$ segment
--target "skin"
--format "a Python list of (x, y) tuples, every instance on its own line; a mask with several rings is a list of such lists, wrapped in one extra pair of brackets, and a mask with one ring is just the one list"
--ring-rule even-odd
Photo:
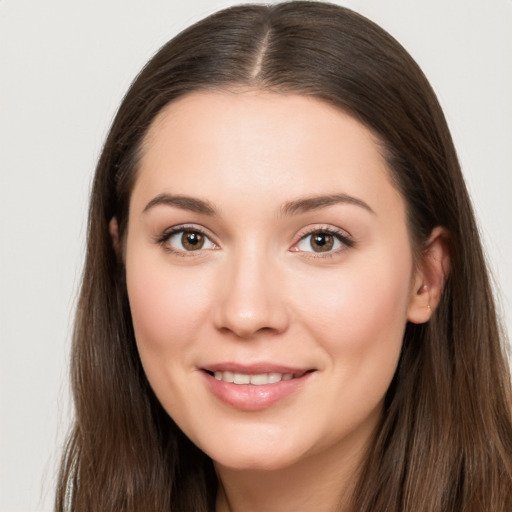
[[(442, 283), (443, 248), (439, 231), (433, 232), (425, 258), (414, 266), (407, 227), (404, 200), (391, 183), (389, 171), (371, 132), (349, 115), (317, 99), (255, 91), (236, 92), (195, 92), (172, 103), (161, 112), (148, 132), (130, 204), (128, 228), (124, 248), (128, 292), (139, 353), (148, 378), (164, 408), (193, 442), (213, 459), (220, 481), (217, 511), (329, 511), (346, 502), (357, 476), (357, 471), (381, 417), (383, 400), (397, 366), (406, 321), (426, 322), (438, 300)], [(203, 368), (227, 361), (242, 364), (269, 362), (312, 371), (294, 392), (267, 407), (251, 411), (230, 406), (211, 393)], [(181, 244), (182, 232), (167, 237), (170, 228), (183, 226), (206, 233), (201, 250), (187, 250)], [(334, 230), (350, 241), (345, 243), (327, 232), (321, 240), (335, 243), (331, 251), (317, 252), (308, 231)], [(199, 199), (216, 213), (212, 214), (191, 201), (162, 201), (162, 194)], [(339, 194), (334, 204), (297, 203), (300, 199)], [(116, 240), (115, 218), (111, 230)]]

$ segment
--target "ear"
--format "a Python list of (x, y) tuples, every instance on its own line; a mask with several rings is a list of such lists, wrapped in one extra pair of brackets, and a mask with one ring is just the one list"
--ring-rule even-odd
[(443, 292), (443, 288), (450, 271), (450, 258), (448, 246), (448, 240), (449, 236), (447, 230), (439, 226), (434, 228), (430, 236), (425, 249), (420, 256), (412, 282), (411, 295), (407, 315), (408, 320), (418, 324), (427, 322), (431, 317), (433, 312), (439, 304)]
[(118, 258), (120, 257), (119, 235), (119, 231), (118, 224), (116, 217), (114, 217), (110, 220), (109, 225), (109, 232), (111, 237), (112, 243), (113, 248)]

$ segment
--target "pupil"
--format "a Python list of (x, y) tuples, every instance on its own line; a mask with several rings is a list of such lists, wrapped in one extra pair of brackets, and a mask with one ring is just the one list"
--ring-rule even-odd
[(183, 246), (187, 249), (194, 250), (200, 249), (204, 242), (204, 238), (200, 233), (194, 232), (185, 232), (182, 236), (182, 242)]
[(315, 244), (319, 246), (323, 246), (327, 243), (326, 236), (324, 235), (316, 235), (315, 238)]
[(187, 242), (192, 245), (197, 245), (195, 244), (199, 243), (199, 239), (196, 233), (190, 233), (188, 234), (187, 235)]
[(325, 233), (316, 233), (312, 238), (311, 244), (313, 249), (317, 252), (324, 252), (328, 251), (333, 248), (334, 242), (333, 236)]

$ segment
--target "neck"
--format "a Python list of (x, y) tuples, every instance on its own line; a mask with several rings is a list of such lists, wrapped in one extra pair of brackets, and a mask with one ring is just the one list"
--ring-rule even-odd
[(357, 484), (367, 447), (370, 441), (369, 436), (364, 443), (350, 439), (335, 447), (331, 447), (323, 452), (303, 458), (288, 467), (276, 470), (250, 469), (241, 470), (223, 467), (216, 464), (216, 469), (219, 481), (219, 487), (215, 512), (297, 512), (350, 512), (353, 493)]

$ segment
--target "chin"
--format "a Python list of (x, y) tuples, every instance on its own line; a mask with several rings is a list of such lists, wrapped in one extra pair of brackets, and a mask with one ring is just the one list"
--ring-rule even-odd
[(289, 438), (284, 440), (279, 438), (266, 441), (260, 437), (252, 436), (246, 439), (218, 444), (210, 451), (207, 447), (203, 449), (216, 465), (234, 470), (243, 471), (275, 471), (284, 469), (294, 465), (305, 455), (305, 450), (297, 443), (291, 443)]
[(298, 457), (292, 457), (285, 454), (277, 454), (275, 453), (271, 455), (267, 454), (253, 453), (231, 453), (224, 456), (220, 456), (216, 458), (212, 458), (214, 464), (235, 471), (279, 471), (291, 467), (297, 462)]

